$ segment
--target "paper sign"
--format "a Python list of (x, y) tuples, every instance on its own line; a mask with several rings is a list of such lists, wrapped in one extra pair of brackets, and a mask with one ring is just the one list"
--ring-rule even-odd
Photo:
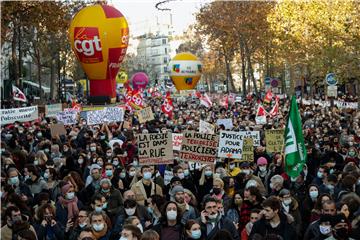
[(59, 136), (68, 134), (67, 133), (66, 131), (63, 123), (59, 123), (57, 124), (51, 124), (50, 127), (51, 136), (54, 137), (58, 135)]
[(183, 134), (181, 134), (173, 133), (172, 136), (173, 150), (179, 151), (181, 150), (181, 146), (183, 137)]
[(107, 107), (109, 108), (105, 108), (102, 110), (88, 111), (86, 112), (87, 122), (88, 125), (102, 124), (106, 122), (118, 122), (123, 121), (124, 115), (124, 111), (122, 108), (114, 107)]
[(266, 130), (265, 133), (266, 147), (266, 151), (269, 153), (274, 153), (281, 152), (283, 151), (284, 139), (284, 129), (273, 129), (271, 130)]
[(167, 185), (168, 185), (173, 177), (173, 171), (165, 170), (164, 175), (164, 184)]
[(203, 165), (197, 162), (188, 162), (189, 169), (190, 171), (199, 170), (201, 167)]
[(171, 133), (157, 133), (153, 134), (140, 134), (136, 135), (137, 142), (139, 150), (139, 165), (150, 165), (169, 164), (173, 164), (172, 138)]
[(233, 128), (233, 124), (232, 119), (228, 118), (230, 119), (218, 119), (216, 123), (218, 126), (223, 125), (225, 126), (225, 129), (230, 130)]
[(215, 126), (205, 121), (201, 120), (200, 121), (199, 128), (199, 132), (201, 133), (205, 133), (214, 134), (215, 130)]
[(220, 135), (218, 151), (218, 157), (241, 159), (242, 157), (243, 141), (244, 135), (240, 133), (242, 132), (226, 131), (220, 131)]
[(149, 121), (154, 120), (154, 117), (151, 107), (147, 107), (143, 109), (137, 111), (137, 114), (139, 121), (141, 124), (146, 122)]
[(62, 112), (62, 104), (60, 103), (58, 104), (45, 105), (45, 116), (48, 117), (56, 117), (56, 114), (60, 112)]
[(186, 131), (184, 135), (181, 147), (180, 156), (181, 159), (187, 161), (192, 161), (207, 164), (214, 164), (216, 156), (218, 143), (218, 136), (212, 134), (200, 133), (192, 131)]
[(1, 125), (3, 125), (13, 123), (17, 121), (20, 122), (24, 122), (31, 121), (35, 120), (39, 118), (38, 110), (38, 106), (33, 106), (31, 107), (18, 108), (6, 109), (1, 109)]
[(242, 155), (242, 156), (241, 160), (244, 161), (253, 162), (254, 160), (253, 139), (251, 138), (244, 138), (243, 144)]
[(59, 122), (63, 122), (65, 126), (66, 125), (70, 125), (78, 123), (77, 122), (77, 117), (78, 111), (74, 110), (69, 110), (65, 111), (57, 113), (56, 117)]
[(243, 138), (248, 137), (252, 138), (254, 142), (253, 143), (254, 146), (260, 146), (260, 132), (258, 131), (240, 131), (240, 134), (244, 135), (243, 136)]

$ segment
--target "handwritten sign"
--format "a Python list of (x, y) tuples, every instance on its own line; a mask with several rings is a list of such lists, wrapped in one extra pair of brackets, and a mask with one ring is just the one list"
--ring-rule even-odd
[(241, 160), (244, 161), (253, 162), (254, 160), (254, 151), (253, 146), (254, 146), (252, 138), (244, 138), (243, 143), (242, 156)]
[(229, 131), (220, 131), (220, 135), (218, 151), (218, 157), (241, 159), (242, 157), (243, 141), (244, 135), (239, 132)]
[(124, 111), (122, 108), (114, 107), (107, 107), (102, 110), (88, 111), (86, 112), (87, 124), (90, 125), (101, 124), (107, 122), (118, 122), (123, 121), (124, 115)]
[(218, 119), (216, 123), (218, 126), (223, 125), (225, 126), (225, 129), (229, 130), (233, 128), (233, 123), (231, 118), (227, 119)]
[(38, 106), (34, 106), (30, 107), (17, 108), (7, 109), (1, 109), (1, 124), (3, 125), (13, 123), (17, 121), (20, 122), (24, 122), (36, 120), (39, 116), (38, 110)]
[(284, 143), (284, 129), (274, 129), (270, 130), (266, 130), (265, 133), (266, 147), (266, 151), (269, 153), (273, 153), (282, 152)]
[(62, 104), (60, 103), (58, 104), (45, 105), (45, 116), (48, 117), (56, 117), (56, 114), (60, 112), (62, 112)]
[(171, 133), (156, 133), (154, 134), (140, 134), (136, 135), (137, 142), (139, 150), (139, 165), (153, 165), (168, 164), (172, 164), (173, 162), (172, 140)]
[(215, 130), (215, 126), (205, 121), (201, 120), (200, 119), (199, 128), (199, 132), (201, 133), (205, 133), (214, 134)]
[(154, 120), (154, 117), (151, 107), (147, 107), (143, 109), (137, 111), (137, 114), (139, 121), (141, 124), (146, 122), (149, 121)]
[(181, 147), (180, 156), (181, 159), (187, 161), (192, 161), (207, 164), (214, 164), (216, 156), (217, 150), (218, 140), (218, 136), (212, 134), (200, 133), (192, 131), (184, 132), (184, 136)]
[(258, 131), (240, 131), (240, 134), (243, 135), (243, 138), (248, 137), (252, 138), (254, 142), (254, 146), (260, 146), (260, 140), (261, 142), (260, 136), (260, 132)]
[(56, 114), (56, 117), (59, 122), (63, 122), (64, 125), (70, 125), (75, 124), (77, 123), (77, 119), (78, 111), (74, 110), (68, 110), (66, 111), (60, 112)]
[(179, 151), (181, 150), (181, 146), (183, 138), (183, 134), (181, 134), (173, 133), (172, 136), (173, 150)]

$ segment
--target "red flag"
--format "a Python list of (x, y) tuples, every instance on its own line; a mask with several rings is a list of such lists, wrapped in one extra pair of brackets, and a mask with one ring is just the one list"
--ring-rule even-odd
[(272, 100), (273, 96), (271, 89), (269, 89), (266, 94), (264, 99), (264, 103), (270, 104)]
[(139, 110), (143, 108), (145, 104), (144, 103), (142, 95), (138, 90), (133, 90), (130, 88), (128, 88), (125, 96), (126, 102), (126, 108), (131, 111), (134, 110)]
[(163, 113), (169, 117), (170, 118), (172, 118), (172, 114), (174, 109), (172, 101), (170, 96), (170, 92), (167, 92), (166, 97), (165, 96), (164, 101), (161, 107)]
[(279, 110), (279, 98), (277, 95), (275, 98), (275, 104), (269, 113), (270, 117), (274, 117), (278, 114)]
[(13, 99), (18, 101), (27, 102), (27, 100), (25, 94), (17, 87), (13, 85), (12, 87), (12, 91)]
[(267, 113), (264, 107), (260, 104), (259, 104), (256, 115), (255, 120), (256, 120), (256, 124), (266, 124), (266, 117)]
[(210, 98), (206, 93), (203, 95), (199, 92), (197, 91), (195, 94), (195, 96), (199, 98), (200, 102), (200, 104), (201, 104), (208, 108), (212, 107), (212, 102)]

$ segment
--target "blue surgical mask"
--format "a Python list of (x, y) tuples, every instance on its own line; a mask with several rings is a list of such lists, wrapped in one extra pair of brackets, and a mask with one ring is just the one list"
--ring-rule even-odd
[(201, 230), (193, 230), (195, 231), (191, 231), (191, 237), (194, 239), (200, 239), (201, 235)]
[(209, 176), (208, 177), (212, 176), (212, 174), (213, 174), (211, 170), (207, 170), (204, 172), (205, 176)]
[(100, 224), (93, 224), (93, 229), (97, 232), (99, 232), (103, 230), (104, 228), (104, 224), (102, 223)]
[(75, 197), (75, 193), (74, 192), (70, 192), (66, 194), (66, 199), (71, 200)]
[(106, 203), (108, 202), (104, 203), (102, 209), (105, 209), (103, 210), (107, 209), (108, 203)]
[(18, 176), (13, 177), (9, 178), (9, 184), (12, 185), (16, 185), (19, 181), (19, 180)]
[(145, 172), (143, 176), (144, 179), (146, 180), (150, 180), (152, 175), (151, 172)]
[(184, 172), (184, 176), (186, 177), (190, 175), (190, 171), (187, 169), (185, 169)]
[(82, 228), (83, 228), (88, 224), (84, 223), (79, 223), (79, 227)]
[(101, 207), (96, 206), (95, 208), (95, 212), (99, 213), (102, 212), (103, 208)]
[(107, 177), (111, 177), (113, 174), (112, 170), (106, 170), (105, 172)]
[(323, 178), (323, 173), (318, 171), (317, 174), (318, 179), (319, 178)]

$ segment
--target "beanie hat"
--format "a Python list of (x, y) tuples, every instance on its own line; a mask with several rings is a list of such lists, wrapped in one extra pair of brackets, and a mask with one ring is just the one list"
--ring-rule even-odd
[(111, 181), (111, 180), (107, 178), (104, 178), (100, 180), (100, 186), (105, 183), (106, 183), (110, 186), (112, 186)]
[(176, 185), (176, 187), (175, 185), (171, 191), (171, 195), (173, 196), (177, 193), (180, 192), (184, 192), (185, 191), (183, 187), (180, 185)]
[(260, 157), (259, 159), (258, 157), (257, 164), (258, 165), (264, 165), (268, 164), (267, 159), (264, 157)]

